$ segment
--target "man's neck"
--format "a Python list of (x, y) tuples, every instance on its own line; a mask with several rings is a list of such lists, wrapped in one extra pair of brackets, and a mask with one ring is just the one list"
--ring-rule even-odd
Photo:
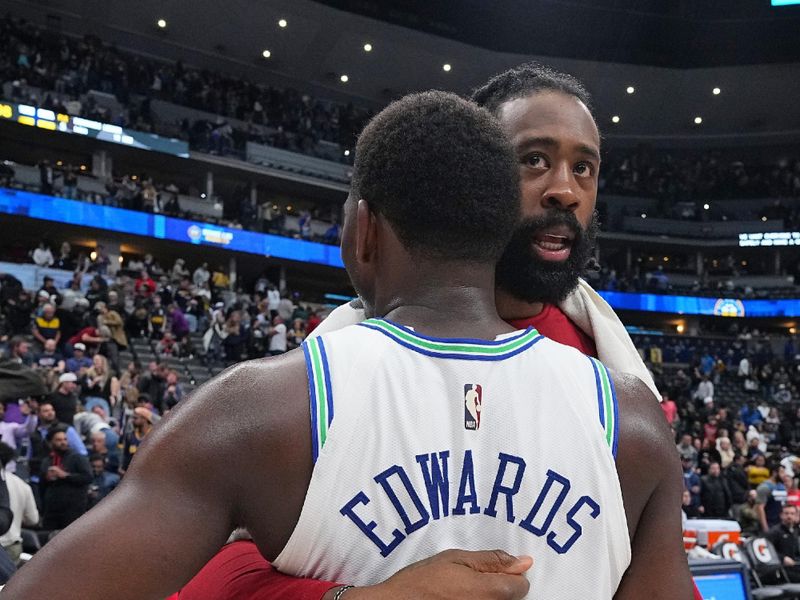
[(533, 317), (539, 314), (543, 310), (544, 304), (540, 302), (528, 302), (513, 296), (504, 290), (498, 288), (495, 292), (495, 299), (499, 315), (506, 321), (511, 321), (525, 319)]
[(410, 272), (394, 280), (395, 285), (377, 290), (374, 305), (370, 313), (411, 326), (421, 333), (442, 337), (469, 337), (483, 339), (494, 339), (498, 334), (513, 331), (510, 327), (499, 318), (495, 303), (493, 267), (454, 263), (445, 268), (422, 261)]

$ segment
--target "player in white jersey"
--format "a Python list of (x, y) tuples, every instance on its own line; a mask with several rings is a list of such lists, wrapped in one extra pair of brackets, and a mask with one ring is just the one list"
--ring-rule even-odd
[[(245, 525), (266, 557), (297, 553), (297, 537), (309, 530), (304, 500), (320, 497), (313, 439), (321, 466), (327, 455), (354, 456), (359, 468), (338, 471), (325, 514), (333, 527), (352, 525), (342, 542), (355, 552), (360, 544), (396, 563), (386, 572), (433, 551), (430, 531), (442, 527), (443, 540), (463, 539), (462, 524), (471, 535), (500, 541), (516, 553), (535, 548), (537, 564), (531, 598), (569, 598), (570, 579), (597, 579), (599, 592), (619, 598), (690, 598), (686, 559), (674, 551), (682, 482), (670, 436), (657, 404), (640, 400), (648, 388), (633, 378), (608, 374), (602, 366), (527, 331), (516, 332), (497, 317), (494, 301), (494, 266), (519, 214), (516, 158), (491, 117), (445, 93), (408, 97), (379, 114), (361, 136), (357, 150), (353, 192), (347, 201), (342, 253), (349, 273), (377, 330), (343, 331), (331, 340), (330, 390), (326, 387), (324, 349), (288, 353), (280, 358), (240, 364), (207, 385), (165, 419), (143, 445), (120, 489), (58, 536), (13, 579), (5, 592), (12, 598), (58, 597), (141, 599), (164, 597), (189, 578), (223, 542), (233, 525)], [(427, 458), (432, 478), (446, 451), (452, 454), (452, 476), (460, 480), (453, 503), (442, 500), (435, 520), (430, 495), (422, 491), (417, 474), (407, 488), (402, 474)], [(573, 378), (556, 384), (546, 376), (521, 416), (518, 386), (503, 399), (493, 395), (504, 387), (501, 372), (517, 383), (515, 364), (531, 366), (542, 355), (542, 373), (567, 363)], [(521, 432), (529, 419), (531, 433), (544, 432), (553, 421), (553, 434), (574, 435), (586, 443), (586, 458), (597, 472), (587, 472), (580, 456), (537, 459), (537, 442), (532, 436), (525, 445)], [(355, 382), (353, 401), (338, 401), (329, 394), (346, 391), (345, 370), (357, 381), (364, 368), (386, 397), (372, 396)], [(664, 551), (660, 564), (629, 556), (629, 535), (634, 544), (663, 543)], [(447, 398), (435, 397), (451, 380), (459, 382), (456, 425)], [(384, 466), (377, 448), (393, 441), (400, 444), (398, 465)], [(567, 569), (556, 560), (578, 550), (582, 542), (595, 546), (596, 560), (585, 553)], [(369, 402), (386, 408), (386, 416), (361, 422), (355, 412)], [(407, 345), (435, 346), (428, 362), (407, 362), (424, 356)], [(379, 597), (368, 587), (345, 592), (353, 599)], [(503, 360), (482, 361), (460, 356), (476, 350)], [(413, 431), (418, 424), (426, 427), (406, 442), (392, 433)], [(80, 569), (83, 555), (95, 556), (91, 574)], [(394, 361), (408, 381), (390, 382)], [(572, 418), (574, 430), (555, 425), (560, 416)], [(619, 483), (601, 475), (614, 471), (614, 439)], [(411, 551), (414, 536), (428, 538), (428, 545)], [(509, 576), (509, 584), (527, 590), (524, 578)], [(313, 401), (314, 435), (309, 432), (309, 396)], [(379, 529), (400, 518), (397, 534)], [(429, 508), (413, 499), (411, 489), (427, 498)], [(372, 531), (387, 548), (378, 547), (363, 530)], [(348, 364), (345, 353), (355, 345), (359, 352)], [(362, 512), (371, 508), (392, 507), (383, 514)], [(360, 554), (336, 558), (358, 564)], [(323, 387), (308, 388), (308, 374)], [(403, 410), (432, 412), (403, 416)], [(344, 507), (334, 504), (352, 492)], [(406, 512), (410, 501), (420, 514)], [(547, 582), (551, 567), (558, 579)], [(416, 371), (425, 379), (412, 383)], [(346, 433), (337, 438), (337, 423)]]

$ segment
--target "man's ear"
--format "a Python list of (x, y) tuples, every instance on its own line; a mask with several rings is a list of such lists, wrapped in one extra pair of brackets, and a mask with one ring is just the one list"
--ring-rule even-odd
[(375, 214), (371, 210), (367, 200), (360, 199), (357, 206), (356, 221), (356, 247), (355, 254), (358, 262), (365, 263), (373, 261), (377, 251), (378, 227), (378, 221)]

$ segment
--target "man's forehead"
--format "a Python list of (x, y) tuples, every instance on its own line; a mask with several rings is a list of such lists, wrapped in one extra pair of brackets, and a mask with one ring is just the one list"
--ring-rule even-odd
[(501, 105), (498, 115), (515, 148), (530, 139), (552, 139), (567, 147), (589, 146), (599, 151), (600, 144), (599, 133), (593, 118), (587, 107), (578, 99), (573, 96), (558, 91), (544, 91), (511, 100)]

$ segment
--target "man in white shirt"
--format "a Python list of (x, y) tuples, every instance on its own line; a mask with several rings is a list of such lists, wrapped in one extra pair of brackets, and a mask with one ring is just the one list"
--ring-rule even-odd
[[(12, 522), (8, 531), (0, 537), (0, 543), (15, 564), (18, 562), (22, 547), (21, 526), (32, 526), (37, 524), (39, 520), (39, 513), (36, 505), (31, 487), (21, 479), (14, 474), (6, 472), (5, 477), (9, 494), (10, 508), (13, 514)], [(4, 467), (14, 462), (14, 450), (6, 444), (0, 442), (0, 463)]]
[(272, 326), (269, 331), (269, 354), (273, 356), (285, 353), (287, 350), (287, 329), (282, 318), (277, 314), (272, 321)]

